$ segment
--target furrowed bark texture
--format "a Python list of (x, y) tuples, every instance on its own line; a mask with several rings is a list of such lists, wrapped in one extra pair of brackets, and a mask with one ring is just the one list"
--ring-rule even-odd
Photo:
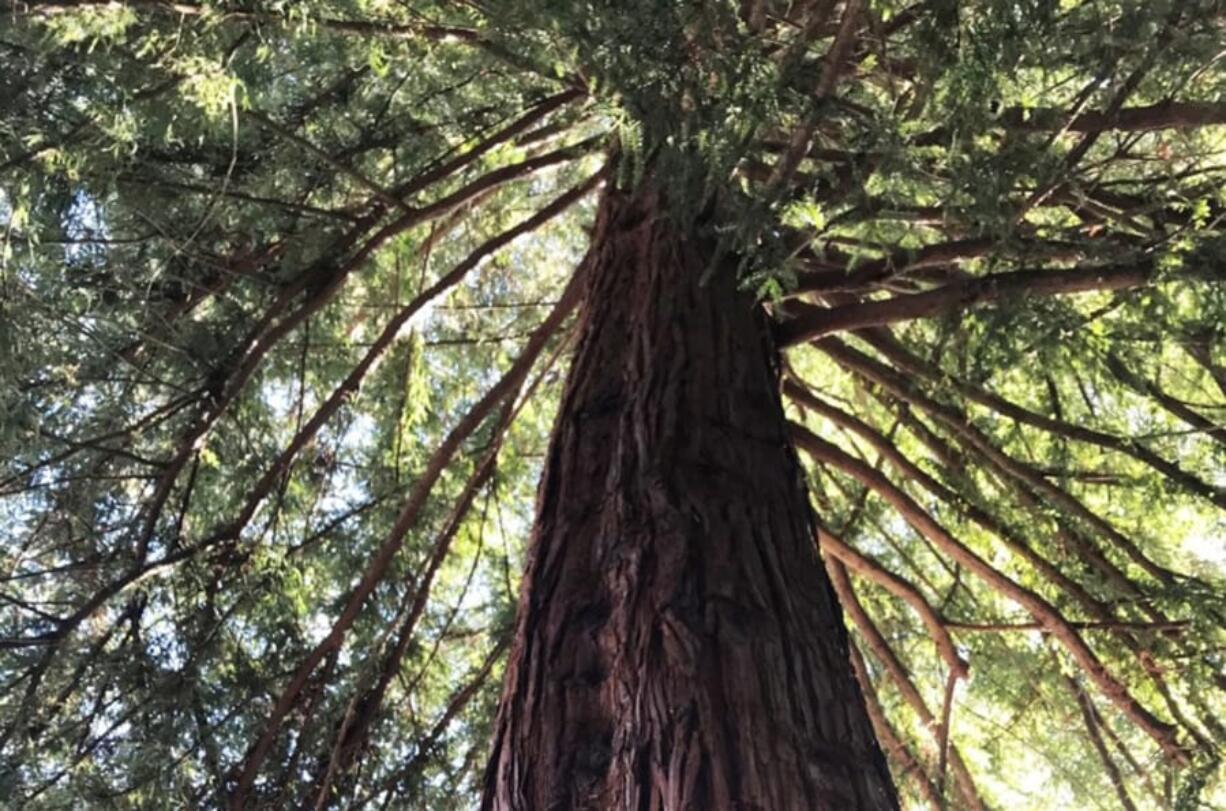
[(896, 809), (893, 786), (851, 671), (841, 613), (814, 548), (814, 526), (798, 461), (789, 442), (778, 391), (774, 350), (760, 310), (736, 286), (735, 273), (723, 267), (702, 284), (712, 245), (677, 233), (651, 190), (631, 196), (612, 191), (603, 200), (589, 257), (580, 339), (550, 446), (484, 793), (483, 809), (505, 811), (590, 809), (679, 810)]

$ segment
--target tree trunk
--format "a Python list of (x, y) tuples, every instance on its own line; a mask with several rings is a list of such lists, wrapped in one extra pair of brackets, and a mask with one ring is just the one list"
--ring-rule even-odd
[(679, 234), (650, 185), (640, 194), (606, 193), (587, 260), (580, 339), (550, 446), (482, 805), (498, 811), (568, 811), (572, 809), (714, 810), (895, 809), (893, 787), (851, 671), (841, 613), (816, 553), (815, 529), (798, 461), (789, 443), (778, 391), (775, 353), (763, 315), (726, 267), (700, 283), (712, 255), (711, 241)]

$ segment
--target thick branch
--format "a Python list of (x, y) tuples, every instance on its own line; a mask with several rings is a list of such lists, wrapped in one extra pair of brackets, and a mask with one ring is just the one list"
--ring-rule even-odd
[(851, 642), (849, 646), (849, 654), (856, 678), (860, 685), (869, 717), (875, 732), (887, 754), (896, 764), (899, 772), (913, 780), (921, 795), (932, 809), (939, 809), (943, 807), (940, 794), (917, 758), (913, 756), (902, 739), (890, 723), (876, 694), (876, 690), (861, 654), (855, 643)]
[(327, 636), (317, 645), (300, 665), (278, 699), (258, 740), (246, 758), (231, 802), (232, 808), (241, 809), (285, 717), (293, 707), (314, 670), (329, 652), (339, 648), (365, 603), (385, 574), (399, 551), (409, 530), (413, 527), (433, 488), (463, 443), (505, 399), (515, 394), (546, 343), (577, 303), (582, 271), (575, 273), (559, 303), (535, 331), (519, 357), (503, 376), (473, 407), (452, 430), (435, 451), (420, 475), (387, 537), (372, 559)]
[[(592, 190), (604, 175), (603, 169), (578, 186), (562, 195), (535, 214), (484, 243), (399, 311), (341, 383), (298, 431), (274, 462), (249, 490), (243, 506), (235, 517), (222, 527), (195, 544), (180, 545), (161, 559), (147, 563), (140, 558), (132, 569), (97, 592), (52, 632), (31, 642), (43, 640), (52, 645), (64, 638), (108, 601), (131, 585), (159, 570), (178, 563), (221, 542), (237, 538), (298, 453), (322, 428), (359, 388), (367, 373), (395, 339), (404, 325), (423, 307), (459, 282), (483, 260), (525, 233), (531, 232), (569, 207)], [(196, 428), (189, 435), (193, 440), (200, 434)], [(168, 486), (161, 502), (170, 494)], [(182, 454), (183, 464), (189, 456)], [(152, 516), (158, 511), (148, 509)]]
[(413, 754), (403, 766), (383, 781), (375, 790), (358, 801), (357, 807), (362, 808), (381, 793), (386, 793), (386, 800), (382, 807), (386, 808), (393, 794), (397, 793), (401, 784), (411, 780), (435, 754), (438, 743), (451, 725), (485, 684), (494, 667), (506, 652), (508, 643), (504, 637), (491, 650), (469, 679), (453, 692), (444, 711), (431, 727), (427, 735), (416, 742)]
[(853, 258), (844, 254), (836, 255), (837, 265), (831, 267), (829, 261), (818, 257), (810, 259), (814, 269), (800, 275), (797, 287), (789, 293), (796, 295), (807, 292), (842, 290), (857, 290), (873, 283), (914, 270), (942, 266), (961, 260), (984, 256), (997, 246), (997, 240), (978, 238), (952, 241), (925, 246), (912, 251), (900, 251), (886, 258), (863, 262), (853, 267)]
[[(869, 616), (858, 599), (845, 568), (840, 562), (827, 559), (827, 568), (840, 603), (869, 648), (886, 669), (904, 698), (933, 738), (934, 750), (939, 744), (939, 721), (929, 708), (912, 680), (908, 671)], [(968, 807), (982, 811), (983, 807), (973, 780), (958, 751), (954, 748), (951, 754), (957, 785)]]
[[(1218, 102), (1180, 102), (1170, 101), (1152, 105), (1123, 108), (1112, 114), (1105, 111), (1088, 111), (1070, 118), (1068, 112), (1054, 108), (1008, 108), (998, 117), (998, 125), (1006, 129), (1036, 132), (1073, 132), (1093, 134), (1110, 131), (1125, 132), (1142, 132), (1167, 129), (1189, 129), (1226, 124), (1226, 104)], [(935, 146), (948, 144), (951, 132), (944, 128), (937, 128), (919, 136), (910, 143), (916, 146)]]
[(944, 386), (951, 386), (968, 399), (1017, 421), (1063, 437), (1083, 442), (1128, 455), (1140, 461), (1194, 493), (1207, 499), (1219, 507), (1226, 509), (1226, 489), (1206, 483), (1136, 441), (1046, 416), (1024, 408), (983, 388), (946, 374), (935, 365), (910, 352), (897, 340), (886, 334), (878, 332), (869, 336), (870, 343), (899, 370), (909, 375)]
[[(527, 389), (518, 403), (506, 402), (499, 418), (495, 436), (452, 508), (424, 570), (412, 587), (414, 591), (406, 616), (397, 631), (396, 641), (383, 660), (376, 683), (370, 688), (355, 694), (350, 703), (352, 711), (347, 713), (333, 740), (332, 753), (323, 772), (315, 780), (316, 809), (325, 809), (334, 779), (348, 770), (359, 757), (369, 738), (371, 729), (386, 692), (415, 633), (417, 625), (426, 608), (436, 575), (450, 553), (454, 539), (472, 506), (479, 491), (494, 473), (507, 430), (525, 404), (530, 401), (561, 351), (560, 346)], [(411, 694), (416, 680), (405, 690)]]
[(1114, 113), (1091, 111), (1075, 116), (1069, 122), (1067, 112), (1054, 108), (1009, 108), (1001, 114), (999, 121), (1004, 127), (1026, 131), (1052, 131), (1063, 130), (1082, 133), (1109, 131), (1135, 132), (1168, 129), (1192, 129), (1206, 126), (1226, 124), (1226, 103), (1214, 102), (1185, 102), (1169, 101), (1151, 105), (1123, 108)]
[[(1191, 624), (1189, 620), (1160, 622), (1108, 620), (1106, 621), (1068, 622), (1070, 626), (1079, 630), (1102, 630), (1147, 631), (1168, 633), (1186, 630)], [(946, 620), (945, 627), (958, 631), (985, 632), (1044, 631), (1044, 626), (1037, 622), (1005, 622), (987, 623), (965, 622)]]
[[(1092, 595), (1079, 583), (1070, 577), (1059, 567), (1040, 554), (1024, 540), (1026, 534), (1004, 523), (992, 514), (946, 487), (900, 452), (894, 445), (862, 421), (818, 399), (799, 382), (790, 379), (783, 384), (785, 393), (804, 408), (812, 411), (852, 431), (867, 441), (885, 457), (902, 477), (916, 482), (934, 496), (957, 510), (964, 516), (999, 539), (1006, 548), (1028, 562), (1051, 584), (1065, 591), (1093, 616), (1103, 620), (1112, 619), (1108, 607)], [(929, 433), (904, 410), (899, 417), (948, 469), (961, 469), (964, 465), (953, 450)]]
[(1142, 286), (1150, 281), (1156, 272), (1151, 262), (1136, 265), (1106, 268), (1090, 267), (1061, 270), (1024, 270), (990, 275), (947, 285), (928, 292), (826, 308), (796, 302), (789, 306), (794, 316), (778, 325), (776, 332), (780, 345), (786, 347), (835, 333), (923, 318), (965, 310), (978, 305), (1018, 296), (1042, 296), (1100, 290), (1114, 290)]
[(1205, 417), (1184, 403), (1168, 394), (1155, 382), (1146, 379), (1131, 370), (1125, 362), (1115, 353), (1108, 353), (1106, 359), (1108, 368), (1115, 377), (1136, 392), (1154, 399), (1169, 413), (1198, 431), (1202, 432), (1222, 445), (1226, 445), (1226, 426), (1220, 425)]
[[(1150, 560), (1133, 542), (1067, 492), (1048, 481), (1032, 468), (1000, 450), (958, 410), (941, 404), (918, 392), (912, 384), (884, 365), (832, 338), (824, 338), (814, 344), (842, 364), (849, 366), (901, 399), (919, 405), (950, 430), (973, 446), (993, 468), (1033, 489), (1051, 502), (1092, 527), (1152, 576), (1164, 584), (1174, 583), (1175, 577), (1173, 573)], [(1114, 579), (1123, 587), (1128, 587), (1131, 582), (1090, 543), (1082, 551), (1093, 558), (1104, 574)], [(877, 348), (884, 342), (871, 335), (863, 336)]]
[(918, 590), (904, 579), (887, 570), (878, 563), (847, 544), (826, 529), (819, 529), (819, 546), (862, 577), (875, 583), (909, 604), (920, 617), (950, 670), (963, 679), (969, 675), (969, 665), (959, 654), (951, 636), (945, 626), (945, 621)]
[[(1108, 606), (1090, 595), (1079, 585), (1065, 577), (1059, 568), (1046, 563), (1046, 569), (1039, 568), (1055, 584), (1062, 578), (1068, 582), (1068, 590), (1096, 621), (1089, 623), (1070, 623), (1075, 628), (1108, 628), (1122, 632), (1117, 638), (1120, 643), (1135, 655), (1142, 668), (1162, 697), (1172, 716), (1180, 723), (1204, 746), (1206, 739), (1187, 718), (1166, 684), (1163, 670), (1154, 660), (1152, 653), (1143, 647), (1125, 625), (1114, 618)], [(967, 462), (904, 407), (899, 410), (904, 423), (951, 470), (966, 469)], [(1145, 595), (1129, 581), (1125, 581), (1131, 600), (1137, 602), (1142, 611), (1152, 617), (1154, 621), (1140, 625), (1156, 630), (1172, 623), (1162, 612), (1145, 600)], [(1068, 529), (1058, 518), (1056, 529), (1059, 537), (1080, 556), (1084, 555), (1084, 550), (1088, 542)], [(1024, 486), (1018, 485), (1009, 490), (1036, 516), (1042, 513), (1044, 504)], [(873, 392), (874, 396), (881, 397), (880, 392)], [(1036, 555), (1037, 562), (1044, 560)]]
[(316, 810), (326, 808), (335, 780), (346, 773), (361, 754), (387, 691), (416, 632), (417, 625), (427, 605), (437, 572), (449, 555), (454, 539), (481, 489), (492, 475), (507, 427), (514, 414), (513, 403), (504, 405), (496, 427), (497, 435), (469, 478), (457, 499), (437, 540), (425, 568), (417, 582), (411, 584), (413, 596), (407, 615), (397, 630), (395, 642), (382, 659), (375, 683), (367, 689), (357, 691), (350, 700), (344, 717), (333, 737), (329, 756), (313, 783)]
[(1018, 584), (957, 540), (919, 505), (880, 473), (799, 425), (792, 424), (792, 435), (798, 446), (817, 462), (835, 467), (871, 488), (896, 509), (905, 520), (955, 560), (990, 586), (1028, 612), (1062, 643), (1099, 689), (1131, 720), (1160, 746), (1168, 758), (1179, 763), (1187, 762), (1187, 754), (1176, 739), (1175, 727), (1160, 720), (1134, 698), (1126, 686), (1115, 678), (1053, 605), (1036, 593)]
[(1074, 677), (1065, 675), (1064, 680), (1075, 698), (1080, 710), (1087, 732), (1108, 776), (1125, 811), (1136, 811), (1136, 807), (1128, 793), (1120, 771), (1112, 758), (1101, 733), (1097, 712), (1089, 696)]
[(1190, 337), (1181, 341), (1181, 345), (1187, 353), (1211, 378), (1215, 383), (1222, 395), (1226, 397), (1226, 368), (1214, 362), (1212, 354), (1212, 339), (1211, 334), (1203, 334)]
[(537, 123), (559, 108), (582, 95), (579, 90), (569, 89), (541, 100), (516, 120), (477, 143), (461, 154), (435, 166), (406, 181), (393, 189), (392, 194), (399, 199), (416, 193), (470, 165), (499, 145), (507, 142), (526, 132)]

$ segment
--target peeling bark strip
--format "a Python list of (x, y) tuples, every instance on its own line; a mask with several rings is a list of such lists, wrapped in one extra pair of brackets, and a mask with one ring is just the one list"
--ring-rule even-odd
[(847, 638), (839, 610), (813, 545), (814, 527), (798, 461), (789, 445), (766, 323), (729, 269), (700, 285), (713, 245), (681, 235), (664, 216), (660, 196), (648, 190), (632, 197), (611, 191), (602, 204), (589, 257), (580, 339), (551, 443), (483, 799), (486, 811), (540, 811), (580, 809), (761, 809), (896, 809), (891, 781), (849, 666)]

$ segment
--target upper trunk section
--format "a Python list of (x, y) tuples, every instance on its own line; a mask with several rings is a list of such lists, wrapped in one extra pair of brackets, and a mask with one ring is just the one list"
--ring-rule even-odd
[(482, 807), (502, 811), (569, 809), (839, 809), (896, 808), (892, 785), (850, 670), (845, 628), (816, 552), (814, 527), (800, 468), (787, 439), (768, 328), (751, 297), (738, 290), (734, 272), (722, 267), (700, 284), (712, 254), (710, 241), (678, 232), (652, 190), (631, 197), (611, 190), (602, 203), (589, 256), (580, 340), (552, 437)]

